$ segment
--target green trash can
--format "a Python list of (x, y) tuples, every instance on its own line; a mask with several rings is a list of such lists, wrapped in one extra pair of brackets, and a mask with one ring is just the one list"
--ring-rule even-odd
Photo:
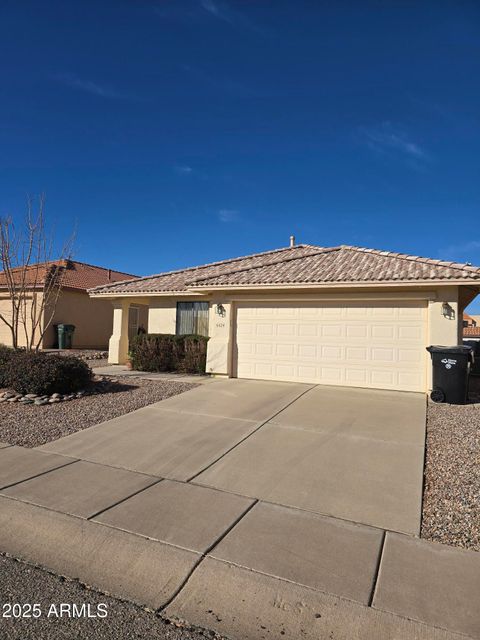
[(73, 341), (73, 334), (75, 329), (75, 325), (65, 324), (57, 324), (58, 340), (58, 349), (71, 349)]

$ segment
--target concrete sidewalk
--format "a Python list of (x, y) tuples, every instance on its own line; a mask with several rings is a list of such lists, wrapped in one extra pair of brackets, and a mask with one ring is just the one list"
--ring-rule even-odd
[(422, 395), (333, 389), (301, 385), (239, 381), (214, 381), (186, 393), (33, 450), (7, 446), (0, 449), (0, 549), (112, 593), (239, 640), (271, 637), (348, 640), (448, 640), (480, 637), (480, 554), (422, 541), (399, 532), (416, 533), (419, 525), (423, 458), (425, 400)]
[(42, 450), (176, 480), (194, 480), (200, 484), (251, 497), (396, 531), (418, 535), (420, 530), (426, 407), (424, 395), (418, 394), (331, 388), (297, 384), (235, 380), (216, 380), (188, 392), (42, 446)]
[(158, 373), (133, 370), (129, 369), (124, 365), (115, 364), (98, 367), (94, 366), (95, 361), (90, 361), (90, 365), (93, 370), (93, 374), (101, 376), (103, 375), (117, 378), (126, 377), (137, 377), (152, 380), (179, 381), (186, 382), (191, 382), (199, 384), (204, 384), (215, 380), (212, 376), (208, 375), (167, 372)]
[[(331, 632), (335, 638), (362, 639), (414, 638), (453, 639), (459, 633), (474, 638), (480, 637), (480, 613), (477, 606), (480, 589), (480, 555), (373, 528), (183, 482), (171, 481), (71, 459), (61, 467), (51, 454), (29, 450), (29, 469), (24, 465), (20, 474), (11, 468), (8, 477), (9, 487), (0, 489), (0, 548), (8, 553), (78, 579), (113, 594), (164, 611), (164, 615), (211, 628), (233, 638), (262, 638), (267, 630), (275, 637), (315, 639)], [(0, 464), (3, 470), (24, 451), (13, 446), (0, 451)]]

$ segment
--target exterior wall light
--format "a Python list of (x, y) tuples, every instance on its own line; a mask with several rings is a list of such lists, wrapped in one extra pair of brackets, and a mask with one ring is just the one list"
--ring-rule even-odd
[(222, 317), (223, 317), (226, 315), (226, 311), (224, 306), (220, 303), (218, 304), (216, 304), (216, 314)]
[(442, 315), (446, 318), (452, 320), (456, 319), (455, 318), (455, 310), (449, 303), (445, 302), (442, 305)]

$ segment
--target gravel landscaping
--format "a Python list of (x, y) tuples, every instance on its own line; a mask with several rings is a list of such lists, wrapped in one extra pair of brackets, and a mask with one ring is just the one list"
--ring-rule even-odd
[(75, 356), (85, 361), (92, 369), (109, 365), (108, 364), (108, 351), (87, 349), (84, 350), (74, 349), (68, 350), (50, 350), (51, 353), (67, 356)]
[[(88, 588), (76, 581), (59, 577), (41, 569), (2, 555), (0, 555), (0, 603), (39, 603), (42, 615), (38, 618), (25, 618), (21, 619), (7, 618), (0, 619), (0, 637), (4, 640), (65, 640), (69, 639), (82, 640), (200, 640), (221, 638), (215, 632), (181, 626), (167, 622), (153, 612), (124, 601), (121, 601)], [(98, 604), (106, 604), (107, 618), (93, 618), (46, 617), (52, 604), (58, 609), (61, 603), (75, 604), (79, 609), (83, 604), (90, 605), (90, 611), (96, 613)]]
[(471, 404), (461, 405), (435, 404), (429, 400), (427, 419), (427, 440), (422, 529), (421, 534), (423, 538), (442, 543), (480, 551), (480, 377), (472, 377), (470, 391)]
[(120, 381), (104, 378), (97, 380), (94, 387), (94, 394), (41, 406), (6, 401), (0, 404), (0, 442), (7, 442), (14, 445), (29, 447), (36, 447), (51, 441), (143, 407), (194, 388), (195, 384), (173, 381), (152, 381), (129, 376), (128, 381)]

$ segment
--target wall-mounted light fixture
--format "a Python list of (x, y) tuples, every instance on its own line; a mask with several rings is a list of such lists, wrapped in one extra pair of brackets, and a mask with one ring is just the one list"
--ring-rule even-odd
[(216, 304), (216, 314), (223, 317), (226, 315), (226, 311), (224, 306), (220, 303), (218, 304)]
[(455, 310), (449, 303), (445, 302), (442, 305), (442, 315), (446, 318), (452, 320), (456, 319), (455, 318)]

